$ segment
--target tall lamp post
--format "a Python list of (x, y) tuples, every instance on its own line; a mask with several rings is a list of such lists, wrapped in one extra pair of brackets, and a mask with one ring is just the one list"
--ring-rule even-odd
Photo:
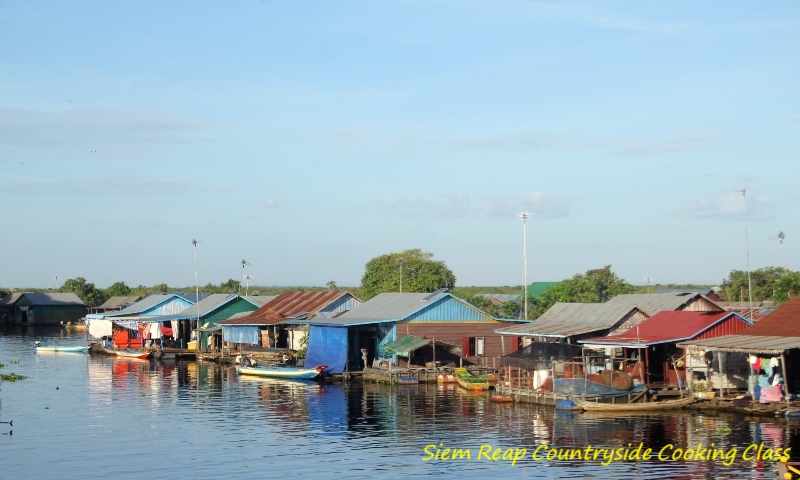
[(199, 319), (200, 315), (199, 304), (200, 301), (199, 296), (199, 285), (198, 274), (197, 251), (197, 246), (199, 241), (193, 238), (192, 243), (194, 247), (194, 262), (195, 266), (196, 288), (196, 321), (197, 337), (199, 342), (199, 335), (200, 323)]
[(746, 248), (746, 261), (748, 281), (749, 307), (748, 306), (750, 319), (752, 321), (753, 317), (752, 306), (753, 301), (752, 298), (752, 285), (750, 267), (749, 242), (748, 230), (747, 217), (747, 208), (746, 195), (747, 191), (748, 190), (744, 189), (739, 192), (743, 195), (744, 209), (745, 232)]
[(528, 212), (517, 213), (516, 217), (523, 222), (523, 285), (524, 307), (524, 319), (528, 320), (528, 297), (527, 290), (528, 286), (527, 279), (527, 249), (526, 228), (527, 220), (531, 218), (532, 214)]

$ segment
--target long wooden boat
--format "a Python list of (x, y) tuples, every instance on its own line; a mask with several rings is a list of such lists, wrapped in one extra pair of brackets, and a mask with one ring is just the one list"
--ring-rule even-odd
[(103, 352), (107, 354), (123, 358), (148, 359), (152, 354), (152, 352), (148, 350), (128, 349), (114, 349), (103, 347), (101, 347)]
[(627, 403), (607, 403), (575, 398), (571, 399), (577, 406), (588, 412), (647, 412), (681, 408), (690, 404), (696, 400), (692, 397), (688, 396), (679, 399), (659, 401), (655, 402)]
[(36, 349), (37, 352), (56, 352), (79, 353), (87, 353), (89, 349), (89, 346), (37, 346)]
[(488, 378), (480, 377), (476, 377), (465, 368), (455, 368), (455, 376), (458, 383), (461, 387), (469, 391), (488, 391), (490, 388), (490, 384)]
[(244, 375), (250, 375), (275, 378), (298, 379), (314, 379), (322, 373), (328, 367), (323, 365), (312, 368), (286, 367), (270, 366), (255, 366), (247, 367), (243, 366), (237, 367), (237, 373)]

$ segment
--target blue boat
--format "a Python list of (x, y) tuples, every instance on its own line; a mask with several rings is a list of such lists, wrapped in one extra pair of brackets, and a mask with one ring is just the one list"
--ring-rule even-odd
[(54, 352), (77, 353), (87, 353), (89, 349), (89, 346), (36, 346), (36, 352)]

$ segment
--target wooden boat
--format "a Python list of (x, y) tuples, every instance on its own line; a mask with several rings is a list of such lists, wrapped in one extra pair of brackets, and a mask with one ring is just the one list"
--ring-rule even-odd
[(89, 346), (37, 346), (36, 349), (37, 352), (56, 352), (79, 353), (87, 353), (89, 349)]
[(456, 368), (455, 371), (456, 380), (461, 387), (469, 391), (488, 391), (490, 388), (490, 384), (488, 378), (482, 377), (476, 377), (465, 368)]
[(152, 352), (148, 350), (128, 349), (113, 349), (105, 347), (100, 347), (103, 352), (107, 354), (123, 358), (148, 359), (152, 354)]
[(513, 403), (513, 397), (506, 395), (493, 395), (489, 397), (489, 401), (495, 403)]
[(692, 397), (688, 396), (678, 399), (652, 402), (630, 403), (606, 403), (574, 398), (571, 399), (577, 406), (588, 412), (647, 412), (681, 408), (690, 404), (696, 400)]
[(127, 349), (114, 350), (116, 356), (125, 358), (148, 359), (152, 354), (152, 352), (148, 351), (141, 350)]
[(294, 379), (314, 379), (322, 373), (328, 367), (323, 365), (312, 368), (286, 367), (270, 366), (253, 366), (249, 367), (241, 366), (237, 367), (237, 373), (244, 375), (252, 375), (264, 377)]

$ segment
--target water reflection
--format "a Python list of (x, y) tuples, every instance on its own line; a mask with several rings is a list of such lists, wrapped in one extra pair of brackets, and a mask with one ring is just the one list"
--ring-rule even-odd
[[(1, 421), (15, 420), (14, 436), (0, 436), (0, 447), (14, 463), (3, 462), (3, 473), (10, 478), (52, 474), (47, 464), (79, 473), (83, 478), (133, 477), (112, 453), (122, 445), (130, 458), (146, 458), (145, 467), (161, 478), (209, 477), (260, 478), (265, 471), (291, 471), (293, 475), (327, 479), (355, 476), (428, 476), (461, 478), (488, 475), (497, 478), (775, 478), (774, 461), (742, 459), (742, 452), (752, 444), (773, 448), (790, 447), (800, 452), (798, 421), (675, 412), (662, 415), (632, 414), (585, 414), (556, 411), (550, 408), (490, 402), (488, 394), (471, 394), (453, 385), (418, 385), (396, 386), (358, 383), (323, 385), (313, 382), (238, 376), (232, 367), (202, 362), (155, 361), (84, 355), (36, 355), (29, 335), (0, 333), (0, 364), (18, 358), (15, 372), (30, 377), (22, 382), (4, 385), (0, 407)], [(539, 445), (562, 449), (609, 449), (635, 447), (640, 444), (655, 451), (703, 447), (738, 452), (729, 466), (722, 459), (685, 461), (661, 460), (618, 462), (603, 466), (601, 460), (534, 460), (530, 455)], [(501, 449), (527, 449), (529, 455), (515, 464), (475, 458), (486, 445)], [(470, 461), (422, 460), (424, 448), (430, 445), (473, 451)], [(80, 335), (65, 336), (59, 331), (47, 341), (64, 343), (84, 341)], [(51, 448), (54, 442), (60, 445), (80, 445), (80, 456), (72, 448)], [(41, 462), (41, 451), (47, 451), (47, 462)]]

